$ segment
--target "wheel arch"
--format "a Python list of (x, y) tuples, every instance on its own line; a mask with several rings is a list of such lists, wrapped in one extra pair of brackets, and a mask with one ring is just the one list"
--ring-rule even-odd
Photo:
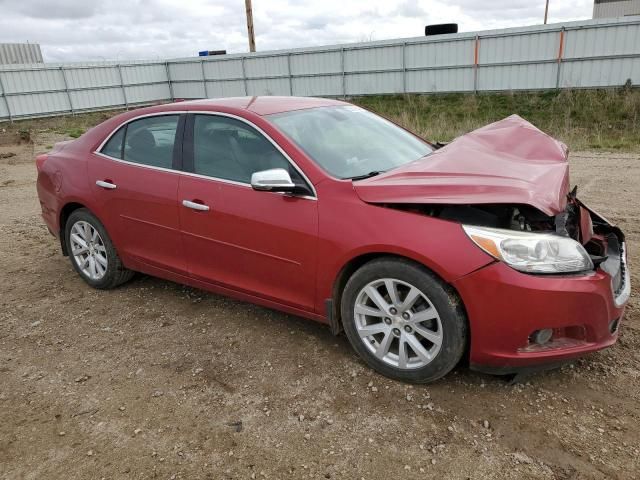
[(63, 255), (68, 257), (68, 246), (66, 240), (65, 230), (67, 221), (71, 214), (75, 211), (82, 208), (88, 208), (84, 204), (74, 201), (70, 201), (63, 206), (60, 211), (59, 218), (59, 238)]
[(364, 265), (374, 260), (385, 258), (398, 260), (413, 264), (425, 270), (436, 278), (441, 281), (445, 288), (449, 297), (449, 301), (455, 306), (459, 306), (462, 310), (467, 326), (467, 341), (463, 358), (468, 358), (471, 337), (472, 333), (467, 311), (461, 295), (454, 286), (426, 264), (408, 256), (400, 254), (381, 251), (376, 252), (370, 252), (358, 255), (346, 262), (338, 272), (332, 286), (331, 311), (327, 311), (332, 329), (336, 333), (342, 330), (341, 305), (342, 297), (346, 284), (353, 274)]

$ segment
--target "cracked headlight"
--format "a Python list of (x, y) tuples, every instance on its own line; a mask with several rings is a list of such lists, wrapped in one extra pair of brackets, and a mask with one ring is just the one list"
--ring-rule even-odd
[(464, 231), (475, 244), (487, 253), (517, 270), (529, 273), (566, 273), (590, 270), (594, 268), (593, 262), (581, 244), (573, 239), (550, 233), (539, 233), (480, 227), (463, 225)]

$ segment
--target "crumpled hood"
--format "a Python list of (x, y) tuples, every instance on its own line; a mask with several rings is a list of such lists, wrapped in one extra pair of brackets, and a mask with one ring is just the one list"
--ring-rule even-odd
[(354, 189), (363, 201), (370, 203), (434, 204), (528, 204), (549, 215), (555, 215), (565, 210), (569, 188), (567, 146), (544, 133), (517, 115), (513, 115), (464, 135), (444, 147), (416, 161), (369, 179), (354, 182)]

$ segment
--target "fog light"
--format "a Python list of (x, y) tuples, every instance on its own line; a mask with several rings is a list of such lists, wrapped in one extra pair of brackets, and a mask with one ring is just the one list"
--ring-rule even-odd
[(539, 345), (543, 345), (547, 343), (551, 340), (553, 333), (553, 329), (541, 329), (533, 332), (530, 337), (530, 341)]

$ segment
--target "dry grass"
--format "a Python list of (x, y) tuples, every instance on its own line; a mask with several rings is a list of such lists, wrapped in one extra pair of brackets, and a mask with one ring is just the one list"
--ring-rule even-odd
[[(593, 149), (631, 151), (640, 151), (640, 89), (625, 88), (616, 90), (567, 90), (536, 93), (407, 95), (374, 96), (354, 98), (353, 102), (386, 116), (430, 140), (447, 141), (481, 126), (515, 113), (520, 115), (551, 135), (565, 142), (574, 150)], [(75, 138), (90, 128), (121, 111), (109, 111), (20, 121), (0, 124), (0, 129), (6, 129), (27, 137), (34, 131), (51, 131)]]
[(573, 149), (594, 149), (634, 151), (640, 150), (640, 90), (628, 88), (617, 90), (568, 90), (537, 93), (415, 95), (395, 96), (378, 96), (355, 98), (354, 102), (394, 120), (428, 139), (440, 141), (447, 141), (481, 126), (515, 113), (528, 120), (546, 132), (568, 144)]
[(8, 134), (17, 133), (25, 141), (30, 140), (32, 132), (52, 132), (64, 135), (71, 138), (77, 138), (87, 130), (124, 110), (111, 110), (109, 111), (91, 112), (74, 115), (67, 115), (44, 118), (18, 120), (12, 123), (6, 122), (0, 124), (0, 133), (5, 129)]

